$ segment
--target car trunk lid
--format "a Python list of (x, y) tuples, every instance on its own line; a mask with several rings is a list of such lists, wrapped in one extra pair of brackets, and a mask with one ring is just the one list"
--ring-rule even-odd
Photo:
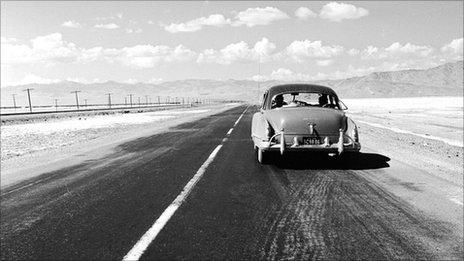
[(314, 132), (321, 135), (334, 134), (338, 134), (340, 129), (343, 128), (343, 124), (344, 112), (335, 109), (315, 107), (307, 107), (301, 108), (282, 108), (269, 110), (265, 112), (266, 118), (277, 133), (283, 129), (286, 134), (297, 134), (299, 135), (310, 134), (310, 125), (313, 125)]

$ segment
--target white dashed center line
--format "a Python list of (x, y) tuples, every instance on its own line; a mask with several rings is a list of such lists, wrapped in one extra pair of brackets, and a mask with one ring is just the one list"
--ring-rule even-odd
[[(227, 138), (224, 138), (221, 143), (214, 149), (207, 159), (198, 170), (191, 180), (186, 184), (182, 191), (174, 200), (164, 211), (161, 215), (150, 228), (139, 240), (127, 254), (123, 258), (123, 260), (139, 260), (140, 258), (151, 243), (156, 237), (176, 211), (182, 204), (186, 199), (205, 172), (210, 163), (213, 161), (219, 151), (222, 147)], [(238, 123), (247, 110), (249, 105), (242, 113), (234, 124), (234, 128)], [(233, 132), (233, 127), (227, 132), (226, 136), (228, 136)]]

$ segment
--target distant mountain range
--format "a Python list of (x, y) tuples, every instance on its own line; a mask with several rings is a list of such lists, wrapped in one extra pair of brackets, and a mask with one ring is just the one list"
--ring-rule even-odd
[(318, 81), (319, 84), (330, 86), (342, 97), (352, 98), (361, 97), (403, 97), (426, 96), (463, 96), (463, 61), (459, 61), (454, 63), (447, 63), (439, 66), (424, 70), (406, 70), (386, 72), (375, 72), (361, 77), (357, 77), (340, 80), (336, 80)]
[[(210, 98), (242, 100), (254, 102), (258, 102), (258, 87), (261, 93), (265, 88), (278, 84), (282, 84), (287, 82), (274, 81), (258, 82), (247, 80), (227, 80), (223, 81), (202, 79), (188, 79), (157, 84), (147, 84), (143, 83), (131, 84), (114, 82), (110, 81), (103, 83), (85, 84), (67, 81), (50, 84), (32, 84), (20, 86), (1, 87), (1, 107), (12, 106), (12, 93), (16, 94), (17, 104), (23, 106), (27, 104), (27, 97), (23, 89), (28, 88), (34, 88), (30, 95), (34, 105), (42, 105), (53, 104), (54, 99), (58, 98), (60, 104), (75, 104), (74, 95), (70, 91), (80, 90), (79, 97), (82, 104), (84, 99), (87, 99), (89, 104), (94, 103), (107, 103), (106, 93), (112, 93), (113, 103), (123, 103), (128, 94), (133, 94), (133, 102), (137, 103), (140, 96), (141, 102), (145, 102), (145, 95), (149, 96), (152, 102), (156, 102), (159, 95), (162, 102), (168, 96), (173, 97), (196, 98)], [(463, 60), (453, 63), (448, 63), (432, 68), (424, 70), (407, 70), (387, 72), (375, 72), (364, 76), (338, 80), (328, 80), (312, 82), (331, 87), (343, 98), (407, 97), (422, 96), (463, 96)]]

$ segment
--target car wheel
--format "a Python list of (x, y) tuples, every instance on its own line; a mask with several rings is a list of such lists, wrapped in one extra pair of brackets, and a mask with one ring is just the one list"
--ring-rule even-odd
[(265, 158), (266, 154), (264, 150), (260, 148), (256, 148), (256, 153), (257, 161), (262, 164), (266, 163), (265, 162), (266, 156)]

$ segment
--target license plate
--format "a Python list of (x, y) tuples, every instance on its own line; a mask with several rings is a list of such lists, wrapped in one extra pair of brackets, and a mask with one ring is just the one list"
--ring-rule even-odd
[(320, 139), (319, 138), (311, 137), (304, 137), (303, 140), (303, 144), (306, 145), (320, 145), (321, 143)]

